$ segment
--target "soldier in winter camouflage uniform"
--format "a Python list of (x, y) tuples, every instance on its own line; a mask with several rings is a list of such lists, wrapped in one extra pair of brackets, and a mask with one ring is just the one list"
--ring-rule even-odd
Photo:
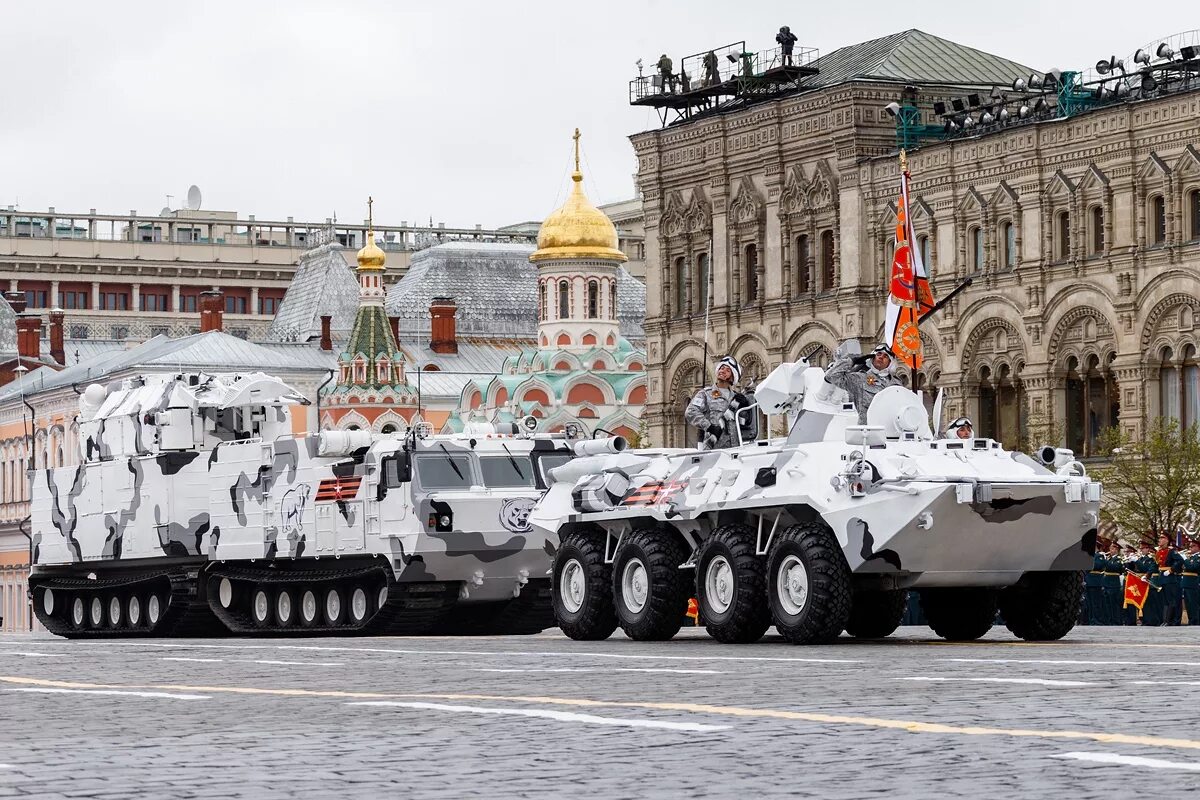
[[(687, 424), (700, 430), (700, 442), (707, 441), (710, 448), (722, 448), (735, 447), (739, 444), (735, 425), (740, 425), (742, 443), (756, 440), (757, 420), (755, 412), (736, 413), (737, 409), (745, 409), (753, 403), (753, 391), (738, 392), (735, 387), (741, 376), (740, 366), (735, 358), (727, 355), (718, 362), (716, 383), (700, 389), (688, 405), (684, 414)], [(731, 417), (736, 416), (736, 423)]]
[(825, 381), (847, 391), (859, 414), (860, 424), (866, 424), (868, 409), (875, 395), (884, 389), (894, 385), (900, 385), (893, 375), (896, 361), (894, 353), (886, 343), (880, 343), (870, 353), (859, 355), (844, 355), (837, 359), (825, 374)]

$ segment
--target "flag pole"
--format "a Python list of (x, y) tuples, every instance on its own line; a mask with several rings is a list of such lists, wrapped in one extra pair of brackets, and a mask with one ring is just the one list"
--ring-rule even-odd
[[(909, 216), (909, 204), (908, 200), (909, 184), (908, 164), (906, 150), (902, 148), (899, 153), (899, 160), (901, 175), (904, 230), (904, 237), (908, 247), (907, 253), (908, 265), (913, 281), (910, 303), (912, 314), (913, 324), (917, 331), (917, 339), (919, 348), (919, 317), (918, 304), (919, 284), (914, 265), (913, 249), (916, 245), (911, 236), (912, 228)], [(916, 357), (915, 353), (910, 357), (911, 383), (912, 392), (917, 392), (917, 376)]]

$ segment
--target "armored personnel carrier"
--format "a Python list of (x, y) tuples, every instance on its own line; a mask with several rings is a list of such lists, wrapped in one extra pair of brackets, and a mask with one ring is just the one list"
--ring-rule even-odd
[(765, 415), (787, 415), (789, 435), (722, 450), (675, 449), (632, 451), (579, 458), (551, 471), (552, 485), (529, 518), (536, 530), (562, 538), (551, 571), (555, 618), (566, 634), (580, 640), (607, 638), (619, 625), (632, 639), (670, 639), (679, 629), (693, 595), (708, 633), (722, 642), (755, 642), (772, 625), (791, 643), (829, 643), (845, 631), (856, 637), (886, 637), (900, 624), (908, 589), (917, 589), (931, 628), (947, 640), (971, 640), (986, 634), (1000, 609), (1006, 626), (1021, 639), (1059, 639), (1073, 627), (1082, 597), (1082, 572), (1092, 564), (1101, 489), (1069, 451), (1044, 448), (1038, 461), (988, 438), (950, 439), (935, 436), (922, 397), (896, 385), (877, 394), (864, 426), (843, 392), (825, 382), (823, 370), (803, 362), (782, 364), (757, 388), (756, 404)]
[(382, 435), (360, 430), (293, 433), (292, 409), (308, 401), (278, 379), (259, 373), (226, 375), (189, 373), (158, 375), (87, 387), (80, 397), (78, 465), (36, 471), (32, 482), (31, 525), (34, 550), (30, 589), (37, 617), (49, 631), (72, 638), (247, 633), (530, 633), (552, 624), (547, 576), (552, 548), (547, 536), (530, 528), (527, 515), (546, 487), (546, 471), (573, 458), (572, 443), (561, 434), (498, 432), (490, 425), (475, 425), (457, 435)]

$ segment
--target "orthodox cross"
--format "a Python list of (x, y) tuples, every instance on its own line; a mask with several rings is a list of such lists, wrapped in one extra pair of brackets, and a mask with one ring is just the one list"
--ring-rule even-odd
[(580, 138), (580, 130), (576, 128), (573, 135), (574, 145), (574, 150), (575, 172), (580, 172), (579, 142)]

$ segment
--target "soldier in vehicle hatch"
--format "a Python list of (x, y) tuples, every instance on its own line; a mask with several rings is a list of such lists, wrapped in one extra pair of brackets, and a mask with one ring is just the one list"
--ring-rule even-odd
[(893, 375), (897, 358), (887, 343), (880, 343), (869, 353), (858, 355), (844, 355), (838, 358), (825, 374), (825, 381), (846, 391), (858, 411), (860, 424), (866, 425), (868, 409), (876, 394), (888, 387), (900, 384)]
[(715, 384), (705, 387), (698, 391), (685, 409), (684, 416), (688, 425), (700, 429), (700, 442), (710, 448), (725, 448), (738, 446), (737, 429), (740, 425), (742, 444), (757, 439), (757, 420), (754, 411), (741, 411), (753, 404), (753, 389), (747, 389), (741, 393), (735, 388), (741, 377), (741, 367), (733, 356), (727, 354), (718, 362)]

